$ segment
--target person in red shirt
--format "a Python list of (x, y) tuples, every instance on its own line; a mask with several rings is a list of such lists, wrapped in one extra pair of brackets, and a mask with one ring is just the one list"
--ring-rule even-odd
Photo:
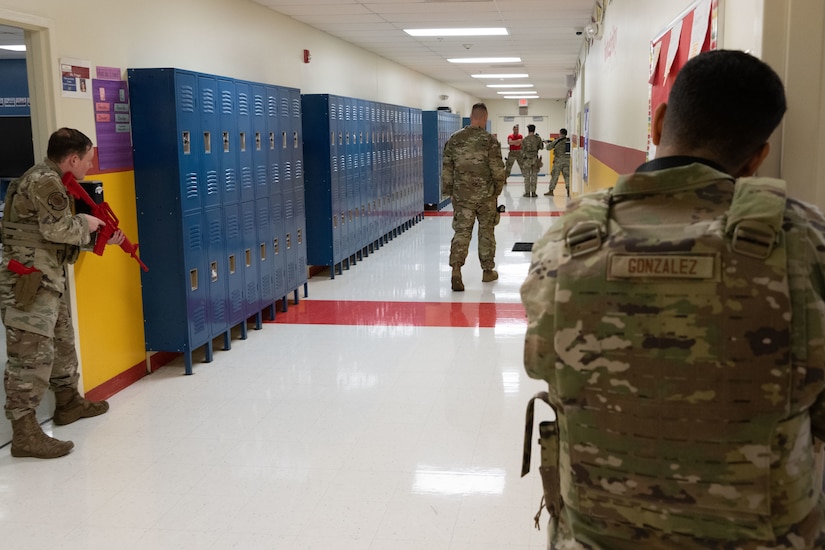
[(513, 133), (508, 136), (509, 153), (506, 160), (505, 169), (506, 178), (509, 178), (513, 164), (517, 162), (521, 173), (523, 173), (521, 148), (523, 137), (519, 132), (519, 127), (516, 123), (513, 128)]

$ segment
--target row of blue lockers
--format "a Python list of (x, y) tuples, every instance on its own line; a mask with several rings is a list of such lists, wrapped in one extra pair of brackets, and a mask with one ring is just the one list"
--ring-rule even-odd
[(423, 155), (422, 110), (327, 94), (306, 94), (302, 96), (303, 127), (313, 129), (304, 135), (304, 154), (306, 165), (307, 218), (313, 222), (307, 226), (308, 262), (312, 265), (331, 266), (330, 275), (334, 276), (338, 267), (342, 267), (393, 237), (396, 232), (421, 219), (423, 212), (422, 161)]
[[(300, 90), (175, 69), (128, 69), (129, 78), (139, 237), (142, 258), (151, 270), (142, 274), (146, 350), (184, 352), (187, 373), (192, 373), (192, 351), (205, 344), (207, 361), (212, 359), (212, 340), (223, 335), (225, 349), (231, 345), (231, 330), (239, 324), (244, 338), (247, 320), (254, 315), (260, 327), (263, 310), (275, 315), (274, 304), (293, 292), (297, 302), (299, 287), (307, 285), (307, 265), (344, 266), (384, 243), (423, 217), (422, 152), (422, 114), (421, 110), (349, 98), (337, 98), (322, 109), (313, 102), (320, 96), (301, 96)], [(335, 186), (319, 184), (319, 166), (325, 168)]]
[(255, 316), (259, 328), (266, 308), (274, 315), (274, 304), (306, 286), (306, 228), (300, 93), (298, 89), (241, 81), (175, 69), (129, 69), (128, 74), (130, 94), (138, 228), (141, 258), (151, 268), (141, 276), (146, 350), (183, 352), (188, 373), (192, 373), (192, 351), (206, 345), (206, 361), (212, 360), (212, 339), (223, 336), (225, 349), (231, 345), (231, 329), (239, 325), (244, 338), (247, 318)]

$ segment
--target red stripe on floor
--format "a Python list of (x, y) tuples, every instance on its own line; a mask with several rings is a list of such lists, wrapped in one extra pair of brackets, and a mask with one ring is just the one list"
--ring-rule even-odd
[(526, 325), (525, 311), (521, 303), (402, 302), (311, 300), (305, 300), (297, 304), (290, 305), (287, 312), (277, 312), (275, 323), (345, 325), (396, 326), (450, 327), (473, 327), (490, 328), (507, 325)]

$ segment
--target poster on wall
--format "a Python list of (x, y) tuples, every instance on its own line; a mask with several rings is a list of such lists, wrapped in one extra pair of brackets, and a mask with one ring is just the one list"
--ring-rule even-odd
[(60, 63), (62, 96), (71, 98), (88, 99), (92, 99), (91, 88), (91, 62), (86, 60), (81, 60), (69, 58), (61, 58)]
[(129, 170), (133, 169), (133, 162), (131, 140), (131, 124), (128, 91), (126, 82), (119, 80), (112, 80), (94, 79), (91, 83), (94, 98), (95, 128), (97, 137), (98, 159), (99, 168), (103, 171), (108, 171), (120, 169)]
[(666, 101), (679, 70), (686, 62), (700, 53), (712, 50), (717, 48), (718, 17), (718, 0), (697, 0), (653, 39), (650, 44), (649, 102), (648, 123), (647, 159), (655, 158), (655, 146), (652, 142), (650, 129), (653, 114), (659, 105)]

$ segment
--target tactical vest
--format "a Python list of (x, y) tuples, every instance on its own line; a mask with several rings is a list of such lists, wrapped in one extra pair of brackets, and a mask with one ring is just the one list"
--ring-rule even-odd
[[(806, 329), (823, 329), (821, 320), (809, 328), (802, 314), (792, 320), (792, 312), (802, 312), (805, 296), (790, 296), (788, 277), (807, 276), (796, 272), (789, 274), (788, 255), (805, 245), (786, 242), (782, 219), (786, 212), (785, 182), (752, 178), (739, 180), (727, 214), (668, 233), (666, 228), (643, 236), (633, 229), (626, 231), (610, 218), (611, 191), (564, 216), (568, 259), (557, 271), (555, 348), (558, 356), (554, 385), (561, 403), (557, 412), (561, 445), (559, 462), (561, 498), (583, 521), (624, 531), (633, 528), (724, 540), (769, 540), (806, 516), (817, 502), (810, 423), (803, 401), (815, 398), (805, 394), (804, 368), (809, 346)], [(805, 222), (785, 219), (786, 224)]]

